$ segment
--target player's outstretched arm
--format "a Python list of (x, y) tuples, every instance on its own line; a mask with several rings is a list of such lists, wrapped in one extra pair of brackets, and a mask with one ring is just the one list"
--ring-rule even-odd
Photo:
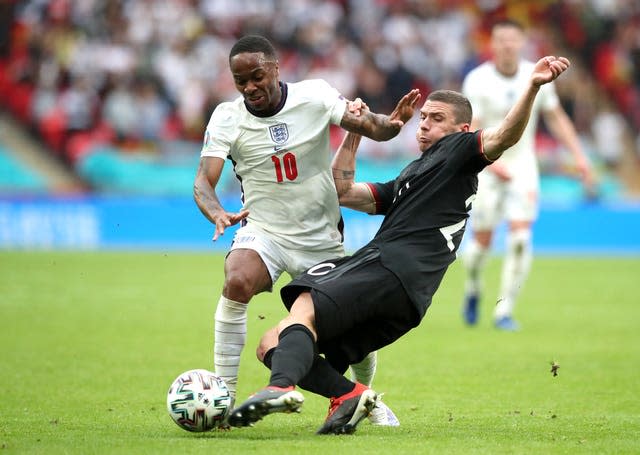
[(340, 205), (346, 207), (356, 210), (368, 213), (375, 213), (375, 201), (371, 192), (366, 184), (362, 183), (356, 183), (354, 180), (355, 174), (356, 152), (362, 136), (354, 133), (347, 133), (336, 153), (332, 162), (332, 169), (334, 181), (338, 195)]
[(569, 60), (563, 57), (546, 56), (540, 59), (536, 64), (532, 73), (527, 87), (500, 125), (496, 127), (484, 129), (482, 135), (483, 149), (486, 156), (492, 160), (498, 159), (504, 151), (515, 144), (521, 137), (530, 117), (532, 107), (540, 87), (541, 86), (554, 80), (568, 68), (570, 64)]
[(217, 240), (219, 236), (224, 234), (225, 228), (236, 224), (240, 221), (248, 216), (248, 210), (243, 210), (237, 213), (226, 212), (220, 203), (215, 191), (215, 188), (220, 178), (224, 163), (224, 159), (213, 157), (202, 157), (197, 172), (194, 183), (194, 199), (197, 205), (204, 216), (216, 226), (213, 241)]
[(571, 153), (574, 159), (577, 172), (586, 190), (589, 192), (595, 191), (595, 178), (590, 161), (583, 149), (577, 132), (571, 120), (561, 105), (557, 105), (553, 110), (544, 113), (545, 123), (554, 137)]
[(412, 117), (420, 97), (419, 90), (415, 89), (409, 92), (401, 98), (393, 112), (389, 115), (377, 114), (365, 109), (358, 113), (354, 113), (347, 107), (343, 116), (340, 126), (347, 131), (365, 136), (377, 141), (386, 141), (396, 136), (404, 124)]

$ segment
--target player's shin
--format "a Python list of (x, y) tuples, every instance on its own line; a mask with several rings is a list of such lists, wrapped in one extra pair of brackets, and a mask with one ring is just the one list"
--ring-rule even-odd
[(328, 398), (340, 396), (349, 392), (353, 389), (353, 383), (337, 370), (322, 356), (316, 355), (312, 366), (307, 375), (299, 381), (298, 385), (303, 389)]
[(471, 239), (462, 257), (464, 265), (467, 271), (467, 278), (465, 284), (465, 291), (467, 295), (480, 295), (482, 288), (482, 274), (488, 254), (488, 248), (483, 247), (477, 240)]
[(519, 229), (514, 231), (509, 232), (507, 236), (507, 246), (502, 271), (500, 296), (496, 306), (495, 315), (497, 319), (512, 315), (517, 297), (529, 273), (532, 261), (531, 229)]
[(247, 324), (247, 304), (231, 300), (221, 296), (219, 300), (215, 315), (215, 328), (214, 361), (215, 372), (224, 380), (233, 398), (235, 399), (241, 353), (246, 342)]
[(360, 362), (350, 366), (352, 379), (371, 388), (377, 367), (377, 352), (375, 351), (370, 353)]
[(310, 330), (305, 326), (301, 324), (294, 324), (287, 327), (280, 333), (279, 338), (278, 345), (273, 352), (270, 359), (271, 365), (271, 375), (269, 385), (284, 388), (291, 386), (295, 386), (308, 373), (312, 366), (316, 355), (316, 347), (314, 337)]
[(479, 310), (479, 305), (482, 289), (482, 278), (484, 266), (488, 255), (488, 249), (476, 239), (472, 238), (463, 255), (463, 262), (467, 272), (465, 283), (465, 290), (462, 313), (465, 324), (473, 326), (478, 322)]

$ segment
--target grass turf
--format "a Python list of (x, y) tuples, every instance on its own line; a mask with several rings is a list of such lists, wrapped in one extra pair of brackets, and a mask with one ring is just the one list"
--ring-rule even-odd
[[(421, 326), (379, 354), (379, 368), (374, 385), (401, 420), (400, 428), (380, 428), (363, 422), (354, 436), (314, 436), (326, 413), (327, 400), (307, 393), (303, 413), (295, 415), (272, 415), (252, 428), (200, 434), (185, 433), (170, 420), (165, 408), (166, 391), (174, 378), (185, 369), (211, 368), (213, 311), (222, 285), (222, 255), (176, 253), (0, 252), (0, 343), (2, 347), (0, 419), (0, 450), (5, 453), (189, 453), (260, 454), (304, 451), (306, 455), (334, 453), (640, 453), (640, 379), (640, 310), (636, 287), (640, 272), (639, 259), (537, 257), (516, 311), (523, 328), (519, 333), (501, 333), (491, 327), (491, 290), (496, 288), (500, 261), (492, 259), (486, 275), (487, 291), (478, 327), (466, 328), (460, 320), (463, 269), (458, 261), (451, 268)], [(254, 359), (253, 352), (260, 334), (284, 314), (276, 294), (261, 294), (250, 305), (248, 345), (243, 354), (239, 399), (265, 385), (269, 372)], [(560, 365), (557, 377), (551, 373), (551, 361)]]

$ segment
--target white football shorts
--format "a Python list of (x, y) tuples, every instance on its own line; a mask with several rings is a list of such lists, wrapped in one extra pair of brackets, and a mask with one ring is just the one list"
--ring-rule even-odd
[(472, 204), (471, 217), (471, 225), (474, 230), (492, 230), (504, 220), (509, 221), (525, 221), (534, 222), (538, 215), (538, 186), (537, 181), (530, 179), (519, 179), (515, 177), (508, 181), (502, 181), (493, 173), (485, 170), (478, 175), (478, 191)]
[(304, 272), (311, 267), (328, 259), (341, 257), (345, 255), (344, 246), (334, 241), (327, 241), (325, 249), (312, 251), (304, 250), (297, 250), (285, 247), (280, 244), (277, 237), (249, 225), (245, 225), (236, 231), (230, 251), (238, 249), (250, 249), (257, 252), (266, 266), (272, 279), (272, 284), (276, 282), (283, 272), (287, 272), (292, 278)]

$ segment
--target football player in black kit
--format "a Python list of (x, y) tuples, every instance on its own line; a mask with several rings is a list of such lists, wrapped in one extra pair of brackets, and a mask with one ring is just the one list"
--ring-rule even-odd
[(442, 90), (431, 93), (420, 110), (420, 121), (416, 136), (422, 155), (405, 168), (395, 180), (385, 183), (354, 183), (355, 155), (360, 136), (350, 134), (346, 136), (333, 161), (334, 177), (341, 205), (370, 213), (384, 214), (384, 219), (374, 238), (351, 256), (321, 263), (309, 269), (281, 290), (281, 297), (290, 314), (262, 337), (257, 356), (272, 370), (269, 384), (230, 412), (229, 421), (230, 426), (247, 426), (274, 412), (296, 412), (305, 400), (296, 387), (330, 398), (329, 414), (317, 434), (353, 433), (359, 423), (376, 406), (377, 392), (342, 376), (349, 364), (358, 362), (370, 352), (390, 344), (418, 325), (424, 316), (449, 265), (455, 260), (477, 186), (477, 173), (498, 158), (521, 137), (540, 86), (555, 79), (569, 67), (569, 60), (547, 56), (536, 63), (527, 88), (498, 127), (469, 132), (473, 112), (469, 101), (460, 93)]

